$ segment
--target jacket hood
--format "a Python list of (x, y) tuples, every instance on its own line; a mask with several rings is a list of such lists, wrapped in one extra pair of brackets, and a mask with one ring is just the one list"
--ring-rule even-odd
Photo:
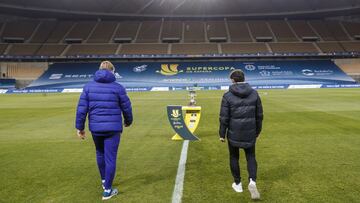
[(254, 91), (248, 83), (238, 83), (231, 85), (229, 89), (230, 92), (235, 95), (242, 98), (246, 98), (247, 97)]
[(105, 69), (96, 71), (94, 79), (96, 82), (105, 83), (110, 83), (116, 81), (116, 79), (113, 73), (107, 70), (103, 70)]

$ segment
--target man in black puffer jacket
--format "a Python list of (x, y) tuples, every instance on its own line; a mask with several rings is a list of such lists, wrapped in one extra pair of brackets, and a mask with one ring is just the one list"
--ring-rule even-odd
[(239, 148), (244, 149), (246, 155), (248, 174), (249, 172), (249, 184), (248, 188), (251, 194), (251, 199), (259, 199), (260, 195), (256, 187), (257, 163), (255, 157), (255, 146), (256, 140), (260, 133), (262, 128), (263, 112), (261, 100), (256, 90), (252, 89), (250, 85), (244, 82), (245, 78), (244, 73), (240, 70), (235, 70), (231, 72), (230, 77), (233, 83), (230, 87), (228, 92), (223, 95), (220, 114), (220, 128), (219, 132), (220, 136), (220, 141), (225, 142), (225, 137), (227, 137), (230, 157), (230, 166), (232, 174), (234, 178), (234, 183), (231, 185), (236, 192), (243, 192), (241, 181), (239, 163)]

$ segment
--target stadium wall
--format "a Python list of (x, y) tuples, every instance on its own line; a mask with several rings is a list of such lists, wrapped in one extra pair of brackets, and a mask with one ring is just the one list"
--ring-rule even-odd
[[(193, 88), (208, 90), (223, 90), (227, 89), (230, 83), (228, 76), (232, 69), (242, 69), (246, 75), (246, 79), (254, 88), (261, 89), (276, 89), (313, 88), (341, 88), (360, 87), (360, 85), (350, 77), (331, 60), (279, 60), (277, 61), (200, 61), (195, 62), (191, 61), (183, 62), (122, 62), (114, 63), (116, 67), (116, 75), (117, 81), (124, 85), (128, 91), (157, 91), (186, 90)], [(18, 90), (14, 89), (5, 91), (2, 93), (40, 93), (63, 92), (81, 92), (83, 85), (87, 82), (92, 80), (95, 72), (100, 64), (92, 62), (87, 63), (53, 63), (49, 67), (39, 78), (31, 83), (26, 89)]]
[[(202, 89), (226, 89), (230, 82), (228, 77), (230, 72), (235, 69), (241, 69), (245, 72), (248, 82), (256, 88), (276, 88), (313, 87), (330, 87), (333, 85), (353, 85), (357, 83), (330, 60), (304, 60), (300, 61), (223, 61), (201, 62), (127, 62), (115, 63), (117, 81), (124, 85), (130, 91), (171, 90), (186, 89), (192, 87), (196, 87)], [(30, 84), (29, 89), (77, 89), (82, 88), (85, 83), (92, 80), (94, 72), (98, 69), (98, 63), (54, 63), (49, 68), (39, 79)]]
[(0, 89), (10, 89), (15, 88), (16, 81), (14, 80), (16, 79), (4, 79), (0, 78)]

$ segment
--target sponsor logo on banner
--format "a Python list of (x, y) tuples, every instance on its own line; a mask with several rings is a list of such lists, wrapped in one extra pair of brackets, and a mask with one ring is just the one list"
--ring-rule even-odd
[(171, 116), (175, 118), (181, 117), (179, 116), (182, 114), (180, 114), (178, 109), (173, 109), (172, 112)]
[(186, 90), (186, 87), (171, 87), (171, 90)]
[(144, 65), (134, 67), (133, 70), (134, 72), (138, 73), (143, 72), (147, 70), (147, 65), (144, 64)]
[(229, 90), (229, 86), (221, 86), (220, 89), (223, 90)]
[(315, 74), (312, 70), (308, 69), (303, 69), (302, 72), (303, 75), (308, 76), (314, 76)]
[(27, 89), (19, 90), (13, 89), (15, 90), (10, 90), (5, 93), (56, 93), (61, 92), (61, 89)]
[(255, 89), (283, 89), (287, 88), (287, 85), (261, 85), (257, 86), (251, 86)]
[(332, 70), (317, 70), (303, 69), (302, 72), (303, 75), (308, 76), (326, 76), (331, 75), (335, 72)]
[(152, 87), (150, 91), (168, 91), (171, 89), (168, 87)]
[(274, 76), (292, 76), (293, 74), (293, 72), (291, 71), (272, 71), (271, 75)]
[(186, 73), (210, 73), (220, 71), (230, 71), (235, 70), (235, 67), (231, 66), (189, 66), (187, 67), (186, 68)]
[(0, 89), (0, 94), (4, 94), (9, 90), (4, 89)]
[(52, 80), (61, 79), (63, 75), (64, 74), (53, 74), (51, 75), (50, 75), (49, 79)]
[(68, 74), (63, 77), (67, 79), (78, 78), (92, 78), (93, 76), (93, 74)]
[(256, 68), (256, 66), (251, 64), (247, 64), (246, 66), (245, 64), (245, 69), (249, 71), (254, 71)]
[(126, 91), (134, 92), (141, 91), (148, 91), (151, 89), (148, 87), (136, 87), (128, 88), (127, 86)]
[(259, 65), (256, 67), (260, 70), (281, 70), (281, 67), (280, 66), (270, 65)]
[(310, 84), (308, 85), (289, 85), (288, 89), (304, 89), (317, 88), (321, 88), (322, 84)]
[(118, 72), (114, 72), (116, 73), (114, 74), (116, 79), (120, 79), (123, 78)]
[(178, 68), (179, 64), (161, 64), (161, 70), (159, 71), (155, 71), (161, 74), (166, 76), (170, 76), (177, 75), (179, 73), (183, 72), (181, 69), (179, 72)]
[(322, 88), (359, 88), (360, 86), (360, 84), (338, 84), (334, 85), (323, 85)]
[(81, 88), (75, 88), (71, 89), (64, 89), (63, 88), (62, 93), (79, 93), (83, 91), (83, 89)]
[[(179, 67), (179, 64), (161, 64), (161, 70), (156, 71), (156, 72), (166, 76), (171, 76), (176, 75), (179, 73), (210, 73), (220, 71), (230, 71), (235, 70), (235, 67), (231, 66), (188, 66), (183, 68), (183, 70), (182, 71)], [(256, 68), (255, 65), (254, 67), (250, 67), (252, 68)]]
[(271, 76), (271, 72), (269, 71), (263, 70), (259, 72), (261, 76), (266, 77), (270, 77)]

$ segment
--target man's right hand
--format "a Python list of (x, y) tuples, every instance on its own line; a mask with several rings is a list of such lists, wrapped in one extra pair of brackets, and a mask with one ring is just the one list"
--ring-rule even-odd
[(128, 124), (124, 123), (125, 128), (126, 127), (128, 127), (132, 124)]
[(225, 138), (220, 138), (221, 143), (222, 142), (225, 142)]

